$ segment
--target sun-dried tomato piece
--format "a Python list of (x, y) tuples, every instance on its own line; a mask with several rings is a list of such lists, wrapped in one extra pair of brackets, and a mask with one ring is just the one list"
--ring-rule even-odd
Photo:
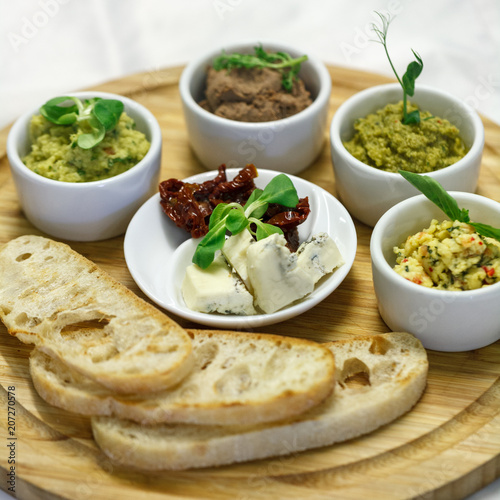
[(244, 206), (251, 193), (255, 188), (254, 180), (258, 175), (256, 167), (252, 164), (248, 164), (235, 176), (233, 180), (219, 183), (214, 189), (210, 196), (211, 202), (215, 205), (223, 202), (225, 203), (236, 202)]
[[(191, 233), (192, 237), (197, 238), (204, 236), (208, 231), (209, 218), (214, 208), (220, 203), (229, 203), (234, 202), (244, 205), (255, 188), (254, 180), (258, 175), (256, 167), (252, 164), (247, 164), (231, 181), (227, 180), (225, 165), (221, 165), (215, 178), (199, 184), (195, 183), (187, 183), (177, 179), (169, 179), (161, 182), (159, 186), (160, 196), (160, 203), (166, 215), (179, 227)], [(310, 211), (308, 197), (300, 199), (295, 209), (276, 204), (269, 205), (268, 209), (262, 220), (281, 228), (287, 241), (287, 245), (291, 251), (296, 251), (299, 245), (297, 226), (305, 221)]]
[(290, 229), (292, 229), (306, 220), (310, 212), (308, 197), (299, 199), (299, 202), (295, 208), (290, 208), (275, 204), (270, 205), (262, 220), (268, 223), (279, 227), (284, 231)]
[(245, 203), (255, 187), (253, 180), (258, 174), (254, 165), (249, 164), (240, 171), (232, 181), (227, 180), (225, 165), (220, 165), (216, 178), (200, 183), (186, 183), (180, 180), (172, 178), (161, 182), (159, 186), (160, 196), (160, 203), (166, 215), (179, 227), (191, 233), (192, 237), (196, 238), (204, 236), (208, 231), (209, 218), (215, 206), (220, 203), (224, 202), (228, 203), (232, 202)]
[(269, 223), (282, 229), (286, 240), (288, 248), (292, 251), (296, 251), (299, 245), (297, 226), (303, 223), (307, 218), (310, 212), (308, 197), (300, 198), (296, 208), (290, 208), (275, 204), (269, 205), (268, 209), (262, 218), (263, 222)]
[(208, 227), (206, 218), (210, 216), (212, 209), (208, 202), (198, 201), (195, 198), (197, 185), (184, 183), (175, 179), (170, 179), (160, 183), (160, 203), (165, 213), (178, 227), (182, 228), (191, 233), (192, 237), (196, 238), (202, 236), (208, 232)]

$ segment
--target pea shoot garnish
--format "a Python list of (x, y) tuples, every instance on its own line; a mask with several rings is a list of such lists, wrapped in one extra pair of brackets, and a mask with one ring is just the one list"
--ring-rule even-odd
[(469, 212), (467, 209), (459, 208), (456, 200), (434, 179), (428, 176), (418, 174), (406, 171), (399, 170), (400, 174), (431, 201), (442, 210), (451, 221), (457, 221), (470, 224), (481, 236), (490, 237), (500, 242), (500, 229), (484, 224), (470, 221)]
[(391, 19), (377, 12), (376, 13), (381, 20), (382, 24), (381, 28), (372, 23), (372, 29), (377, 36), (378, 40), (373, 40), (383, 45), (385, 51), (391, 67), (395, 75), (403, 90), (403, 116), (402, 123), (407, 125), (420, 123), (420, 113), (418, 109), (408, 112), (407, 109), (407, 96), (413, 97), (415, 89), (415, 81), (422, 71), (423, 67), (423, 62), (419, 55), (412, 49), (412, 51), (416, 59), (409, 64), (406, 72), (401, 79), (398, 75), (390, 57), (387, 46), (387, 35), (388, 29)]
[[(247, 228), (259, 241), (274, 233), (283, 234), (281, 228), (265, 223), (260, 220), (267, 210), (269, 204), (274, 203), (293, 208), (298, 204), (299, 200), (296, 190), (291, 180), (284, 174), (280, 174), (272, 179), (263, 190), (256, 188), (252, 193), (244, 206), (235, 202), (227, 204), (222, 202), (216, 206), (210, 217), (208, 232), (198, 246), (193, 257), (193, 262), (204, 270), (213, 262), (216, 251), (222, 249), (227, 231), (235, 235)], [(256, 231), (252, 229), (251, 225), (256, 225)]]
[(55, 124), (62, 125), (70, 125), (77, 123), (79, 127), (84, 133), (78, 135), (76, 144), (83, 149), (90, 149), (102, 141), (106, 133), (115, 128), (123, 111), (124, 107), (123, 103), (119, 100), (96, 98), (89, 99), (83, 102), (76, 97), (70, 96), (60, 96), (52, 99), (46, 102), (40, 109), (40, 113), (49, 121)]
[(224, 69), (230, 70), (234, 68), (267, 68), (279, 70), (282, 75), (282, 86), (286, 91), (291, 92), (293, 87), (293, 83), (297, 78), (298, 73), (300, 70), (301, 63), (308, 59), (307, 54), (297, 58), (292, 58), (289, 54), (282, 52), (277, 52), (273, 53), (267, 52), (260, 46), (254, 47), (255, 54), (249, 54), (233, 53), (229, 54), (223, 53), (215, 58), (213, 62), (213, 68), (217, 71)]

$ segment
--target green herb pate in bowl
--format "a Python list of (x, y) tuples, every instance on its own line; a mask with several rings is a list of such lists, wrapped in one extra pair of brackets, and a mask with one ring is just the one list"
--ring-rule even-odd
[(91, 241), (110, 238), (123, 233), (134, 213), (157, 189), (161, 159), (161, 131), (155, 118), (147, 109), (133, 100), (117, 95), (99, 92), (81, 92), (52, 99), (40, 107), (21, 116), (12, 127), (7, 142), (7, 152), (20, 203), (24, 213), (33, 225), (49, 235), (68, 240)]
[(31, 151), (23, 158), (23, 162), (34, 172), (51, 179), (68, 182), (89, 182), (113, 177), (128, 170), (144, 158), (150, 147), (150, 143), (143, 132), (137, 130), (135, 120), (127, 115), (122, 100), (95, 98), (81, 100), (74, 96), (64, 96), (52, 99), (39, 109), (41, 114), (32, 116), (29, 126), (29, 136), (31, 143)]
[(397, 173), (400, 169), (417, 173), (426, 173), (437, 180), (448, 190), (473, 192), (477, 185), (484, 142), (484, 128), (478, 115), (471, 107), (447, 92), (414, 83), (424, 67), (419, 55), (413, 51), (416, 60), (410, 63), (405, 74), (400, 78), (394, 67), (387, 51), (386, 38), (389, 20), (381, 16), (383, 23), (382, 30), (374, 26), (374, 30), (385, 50), (399, 83), (382, 85), (370, 88), (356, 94), (341, 105), (333, 117), (330, 134), (332, 159), (338, 195), (352, 215), (368, 225), (373, 227), (382, 214), (394, 205), (418, 192)]

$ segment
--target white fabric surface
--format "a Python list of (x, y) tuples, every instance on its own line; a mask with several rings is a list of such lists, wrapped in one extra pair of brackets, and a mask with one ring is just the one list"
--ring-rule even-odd
[[(19, 2), (0, 0), (0, 128), (5, 127), (23, 112), (50, 98), (137, 72), (153, 72), (167, 66), (183, 64), (209, 49), (244, 40), (273, 40), (291, 44), (329, 63), (393, 76), (381, 45), (371, 42), (370, 23), (376, 21), (373, 11), (388, 12), (396, 16), (389, 30), (389, 49), (394, 63), (401, 76), (412, 59), (411, 48), (423, 58), (424, 70), (417, 82), (446, 90), (465, 100), (485, 116), (500, 124), (500, 3), (496, 0), (478, 0), (466, 2), (457, 0), (421, 0), (417, 3), (406, 0), (290, 0), (286, 1), (242, 0), (86, 0), (24, 0)], [(478, 500), (500, 498), (500, 480), (471, 498)], [(0, 491), (0, 499), (8, 497)]]

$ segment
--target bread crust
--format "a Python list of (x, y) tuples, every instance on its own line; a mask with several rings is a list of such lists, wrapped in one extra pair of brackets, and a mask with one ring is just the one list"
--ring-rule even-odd
[(38, 236), (28, 235), (11, 240), (0, 249), (0, 318), (10, 333), (23, 342), (35, 344), (40, 350), (68, 365), (73, 369), (118, 393), (143, 393), (165, 389), (177, 383), (190, 372), (193, 362), (190, 337), (179, 325), (148, 303), (141, 299), (94, 264), (65, 244)]
[[(107, 417), (95, 417), (91, 419), (94, 438), (99, 446), (112, 461), (129, 467), (148, 470), (177, 470), (215, 466), (289, 454), (344, 441), (369, 433), (401, 416), (415, 405), (425, 389), (428, 367), (426, 352), (419, 341), (408, 333), (390, 333), (368, 337), (357, 337), (351, 340), (328, 343), (337, 364), (335, 391), (324, 402), (293, 420), (256, 426), (234, 426), (230, 427), (214, 426), (172, 425), (142, 426), (130, 421)], [(361, 372), (368, 376), (369, 384), (356, 385), (352, 383), (353, 376)]]
[(133, 420), (142, 424), (152, 424), (165, 422), (216, 425), (252, 424), (275, 421), (295, 416), (317, 405), (330, 394), (334, 386), (334, 357), (328, 349), (312, 341), (271, 335), (223, 331), (187, 330), (191, 337), (195, 362), (192, 371), (180, 383), (168, 390), (144, 397), (132, 396), (120, 396), (69, 368), (63, 363), (35, 349), (30, 357), (30, 371), (35, 388), (42, 398), (51, 404), (66, 410), (86, 415), (110, 415)]

